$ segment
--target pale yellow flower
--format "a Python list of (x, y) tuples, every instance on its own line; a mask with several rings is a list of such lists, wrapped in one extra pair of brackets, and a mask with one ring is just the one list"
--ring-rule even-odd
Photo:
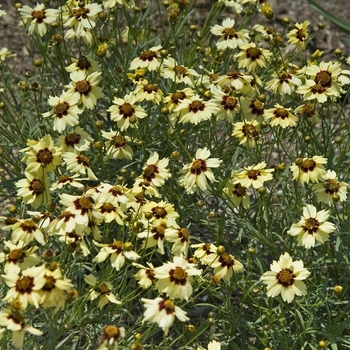
[(291, 256), (287, 252), (280, 256), (279, 261), (274, 261), (270, 266), (271, 271), (265, 272), (261, 278), (261, 281), (267, 285), (267, 296), (271, 297), (275, 297), (281, 294), (283, 301), (290, 303), (294, 300), (295, 295), (302, 296), (306, 294), (306, 286), (303, 280), (307, 278), (311, 273), (305, 268), (302, 260), (293, 261)]
[(286, 108), (276, 103), (274, 107), (274, 108), (269, 109), (265, 110), (264, 117), (264, 118), (269, 120), (272, 127), (277, 126), (281, 126), (283, 129), (288, 127), (292, 127), (296, 126), (296, 121), (297, 123), (298, 118), (291, 113), (290, 112), (291, 108)]
[(257, 47), (256, 43), (245, 43), (247, 44), (240, 45), (239, 49), (242, 50), (234, 56), (239, 59), (238, 64), (239, 68), (246, 68), (250, 72), (255, 71), (258, 67), (262, 68), (266, 68), (266, 62), (272, 57), (272, 53), (268, 50), (261, 48)]
[(297, 23), (295, 24), (295, 28), (293, 29), (288, 33), (287, 34), (288, 39), (289, 37), (288, 43), (293, 44), (298, 48), (303, 51), (306, 47), (306, 41), (309, 36), (308, 27), (310, 23), (310, 21), (306, 20), (302, 23)]
[(139, 68), (145, 68), (149, 70), (149, 71), (153, 71), (157, 70), (160, 66), (161, 57), (159, 52), (162, 48), (163, 47), (159, 45), (159, 46), (152, 47), (142, 52), (141, 55), (133, 60), (130, 65), (129, 70), (135, 70)]
[(135, 89), (133, 93), (134, 93), (137, 102), (148, 101), (150, 101), (158, 105), (163, 99), (163, 93), (157, 84), (151, 84), (147, 82), (146, 84), (138, 84)]
[(292, 172), (293, 176), (293, 180), (298, 180), (302, 183), (307, 183), (310, 181), (314, 183), (318, 183), (322, 176), (326, 174), (325, 168), (323, 164), (327, 164), (327, 158), (320, 156), (314, 156), (311, 158), (300, 158), (289, 167)]
[(257, 189), (263, 186), (265, 182), (273, 179), (272, 171), (273, 173), (274, 169), (266, 169), (266, 162), (261, 162), (256, 165), (245, 167), (243, 171), (238, 173), (236, 176), (236, 180), (234, 180), (233, 184), (239, 183), (243, 186), (247, 188), (252, 187)]
[(290, 72), (286, 70), (282, 70), (281, 72), (277, 73), (274, 72), (272, 75), (273, 79), (272, 79), (266, 83), (266, 87), (275, 93), (277, 93), (281, 95), (291, 95), (295, 90), (297, 86), (301, 85), (302, 81), (297, 77)]
[(246, 120), (242, 122), (237, 122), (233, 124), (234, 128), (233, 134), (231, 135), (236, 137), (240, 142), (239, 143), (240, 145), (244, 145), (248, 148), (250, 148), (256, 146), (256, 144), (260, 144), (261, 143), (260, 136), (261, 136), (260, 129), (260, 124), (255, 120), (250, 121)]
[(318, 211), (313, 205), (307, 204), (303, 209), (303, 215), (298, 223), (292, 224), (291, 228), (286, 232), (292, 236), (297, 236), (298, 246), (304, 246), (307, 250), (315, 246), (316, 241), (323, 244), (325, 242), (329, 240), (329, 234), (335, 231), (336, 227), (333, 223), (327, 221), (330, 215), (329, 211), (322, 210)]
[(133, 151), (131, 147), (128, 143), (130, 143), (131, 139), (128, 135), (123, 135), (119, 132), (111, 130), (109, 132), (102, 130), (101, 133), (104, 138), (108, 140), (105, 144), (106, 151), (106, 155), (111, 157), (114, 159), (126, 159), (131, 160), (133, 156)]

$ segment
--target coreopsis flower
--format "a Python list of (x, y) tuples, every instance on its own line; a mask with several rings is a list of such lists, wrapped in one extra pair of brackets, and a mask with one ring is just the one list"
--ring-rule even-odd
[(18, 54), (14, 54), (9, 50), (5, 47), (3, 47), (2, 49), (1, 47), (0, 54), (0, 65), (2, 61), (3, 63), (7, 58), (12, 57), (18, 56), (16, 55)]
[(6, 11), (2, 10), (1, 9), (2, 5), (0, 5), (0, 17), (4, 16), (8, 13)]
[(159, 327), (163, 329), (165, 335), (168, 335), (169, 329), (173, 324), (176, 318), (183, 322), (190, 320), (186, 315), (187, 313), (177, 306), (175, 304), (173, 301), (169, 299), (165, 300), (159, 297), (158, 298), (152, 299), (141, 298), (141, 300), (144, 304), (145, 309), (143, 322), (148, 321), (152, 323), (158, 323)]
[(219, 111), (215, 114), (217, 120), (226, 120), (229, 122), (233, 123), (236, 115), (240, 110), (240, 103), (238, 98), (233, 96), (229, 93), (225, 93), (222, 89), (214, 86), (211, 91), (213, 98), (213, 102), (216, 102), (220, 107)]
[(294, 261), (290, 255), (287, 252), (280, 256), (278, 261), (274, 260), (270, 267), (271, 271), (265, 272), (261, 278), (261, 281), (267, 285), (267, 296), (271, 297), (275, 297), (281, 294), (283, 301), (290, 303), (294, 300), (295, 295), (302, 296), (306, 294), (306, 286), (303, 280), (307, 278), (311, 273), (305, 268), (302, 260)]
[(276, 103), (274, 107), (274, 108), (269, 109), (265, 110), (264, 117), (269, 120), (270, 120), (270, 124), (272, 127), (277, 126), (281, 126), (283, 129), (288, 127), (292, 127), (296, 126), (296, 121), (297, 123), (298, 118), (291, 113), (290, 112), (291, 108), (286, 108)]
[(114, 8), (117, 4), (119, 4), (123, 6), (128, 10), (135, 8), (135, 4), (134, 0), (102, 0), (102, 1), (104, 8), (108, 8), (110, 9)]
[(46, 135), (38, 141), (30, 140), (27, 143), (28, 147), (21, 151), (25, 151), (25, 155), (22, 160), (22, 162), (26, 162), (27, 166), (25, 171), (30, 173), (37, 177), (42, 176), (46, 172), (50, 172), (54, 171), (56, 167), (60, 164), (61, 160), (60, 156), (61, 154), (61, 150), (59, 147), (55, 147), (54, 143), (50, 135)]
[(82, 30), (77, 31), (73, 28), (70, 28), (65, 34), (64, 38), (67, 39), (73, 40), (78, 39), (82, 39), (86, 45), (92, 45), (93, 43), (93, 36), (91, 30), (90, 30), (86, 28), (82, 28)]
[(156, 186), (151, 182), (149, 182), (141, 177), (137, 177), (139, 178), (136, 178), (134, 183), (133, 185), (132, 192), (135, 197), (141, 195), (145, 194), (159, 198), (161, 196)]
[(61, 229), (57, 232), (57, 231), (53, 232), (58, 236), (58, 240), (63, 243), (67, 245), (67, 247), (68, 251), (74, 255), (77, 253), (82, 253), (84, 257), (88, 256), (90, 253), (90, 251), (85, 241), (84, 236), (85, 235), (79, 234), (74, 230), (72, 231), (65, 231)]
[(27, 246), (31, 242), (35, 240), (39, 242), (39, 243), (43, 245), (46, 243), (44, 234), (40, 228), (39, 228), (38, 224), (31, 219), (19, 219), (13, 224), (9, 225), (2, 228), (4, 230), (12, 230), (11, 236), (12, 242), (16, 244), (20, 241), (23, 241)]
[(273, 176), (272, 173), (275, 169), (266, 169), (266, 162), (261, 162), (256, 165), (245, 167), (243, 171), (236, 174), (236, 180), (234, 180), (234, 184), (239, 183), (243, 186), (247, 188), (252, 187), (256, 189), (262, 187), (264, 184), (264, 182), (272, 180)]
[(16, 194), (21, 197), (24, 204), (31, 204), (32, 208), (37, 208), (41, 205), (50, 202), (50, 194), (48, 186), (49, 180), (47, 174), (43, 174), (41, 178), (37, 178), (29, 172), (25, 172), (26, 178), (22, 179), (15, 183), (15, 185), (18, 189)]
[(144, 77), (147, 72), (147, 69), (145, 68), (139, 68), (141, 69), (136, 69), (134, 73), (127, 73), (127, 75), (128, 79), (132, 81), (135, 84), (140, 84), (144, 85), (147, 84), (147, 80)]
[(295, 109), (295, 113), (299, 115), (301, 117), (307, 120), (312, 124), (314, 125), (318, 122), (319, 118), (319, 115), (315, 108), (314, 104), (310, 103), (307, 103), (299, 106)]
[(306, 67), (305, 72), (308, 76), (318, 84), (324, 87), (329, 87), (331, 86), (337, 90), (339, 90), (338, 78), (343, 71), (340, 62), (332, 63), (334, 62), (320, 62), (318, 66), (314, 64)]
[(165, 232), (165, 236), (166, 240), (173, 243), (173, 245), (171, 251), (173, 255), (178, 256), (182, 255), (187, 258), (190, 240), (190, 234), (189, 232), (186, 228), (182, 227), (179, 228), (166, 230)]
[(138, 238), (144, 238), (143, 245), (142, 243), (142, 248), (146, 249), (151, 247), (158, 246), (158, 249), (157, 249), (160, 254), (165, 254), (164, 247), (164, 241), (166, 237), (166, 234), (172, 232), (174, 229), (168, 226), (167, 222), (164, 220), (160, 221), (160, 222), (150, 226), (145, 230), (137, 234)]
[(107, 223), (113, 222), (114, 221), (118, 223), (119, 225), (123, 225), (124, 224), (123, 219), (125, 216), (121, 208), (120, 207), (119, 203), (111, 202), (105, 202), (100, 201), (96, 204), (96, 208), (103, 216), (103, 221)]
[(90, 300), (94, 300), (98, 298), (99, 298), (98, 307), (101, 309), (110, 302), (116, 304), (121, 304), (121, 302), (117, 300), (115, 296), (112, 292), (113, 287), (111, 283), (107, 282), (101, 283), (99, 284), (97, 279), (94, 275), (90, 274), (91, 275), (84, 275), (84, 281), (88, 284), (93, 287), (88, 293), (89, 293), (88, 299)]
[(308, 27), (310, 23), (307, 19), (302, 23), (297, 23), (295, 24), (295, 28), (293, 29), (288, 33), (287, 34), (288, 39), (289, 37), (288, 43), (293, 44), (298, 48), (303, 51), (306, 47), (306, 41), (309, 36)]
[(244, 68), (251, 72), (255, 71), (257, 67), (263, 68), (266, 67), (266, 62), (272, 57), (272, 53), (268, 50), (261, 48), (257, 47), (256, 43), (247, 43), (239, 46), (240, 52), (234, 56), (238, 59), (238, 68)]
[(272, 73), (272, 75), (273, 79), (272, 79), (266, 83), (266, 87), (275, 93), (277, 93), (281, 95), (291, 95), (295, 90), (297, 86), (301, 85), (302, 81), (297, 77), (290, 72), (286, 70), (282, 70), (281, 72), (277, 73)]
[(204, 261), (204, 260), (206, 256), (217, 252), (217, 249), (215, 245), (211, 243), (200, 243), (198, 244), (193, 244), (192, 243), (191, 248), (197, 248), (193, 255), (195, 258), (200, 259), (203, 264), (205, 264)]
[(187, 193), (191, 194), (199, 190), (207, 191), (209, 187), (208, 180), (212, 183), (217, 182), (211, 169), (211, 168), (218, 168), (223, 161), (217, 158), (210, 158), (210, 151), (206, 147), (198, 150), (197, 149), (195, 157), (191, 163), (184, 165), (182, 172), (184, 174), (179, 178), (179, 182), (181, 186), (185, 187)]
[(68, 94), (73, 94), (78, 93), (80, 96), (79, 102), (81, 102), (85, 108), (87, 108), (91, 110), (95, 109), (98, 99), (104, 97), (101, 87), (98, 86), (102, 78), (102, 72), (94, 72), (86, 76), (83, 71), (73, 71), (70, 75), (71, 83), (65, 86)]
[(111, 349), (111, 345), (115, 349), (119, 348), (118, 347), (118, 340), (119, 340), (125, 337), (125, 328), (123, 327), (119, 327), (112, 325), (107, 325), (103, 330), (101, 339), (101, 343), (97, 350), (106, 350)]
[(65, 70), (68, 72), (72, 72), (77, 70), (81, 70), (82, 71), (87, 75), (92, 74), (90, 73), (101, 71), (97, 61), (88, 56), (83, 55), (78, 59), (72, 58), (73, 63), (66, 67), (65, 66)]
[(240, 142), (239, 143), (240, 145), (244, 145), (248, 148), (254, 147), (257, 144), (261, 143), (260, 137), (261, 135), (260, 128), (260, 124), (255, 120), (250, 121), (246, 120), (242, 122), (237, 122), (233, 124), (234, 128), (233, 134), (231, 135), (236, 137)]
[(247, 187), (243, 186), (242, 186), (240, 182), (234, 182), (234, 176), (233, 179), (228, 181), (227, 180), (226, 186), (223, 190), (223, 191), (227, 196), (230, 202), (231, 207), (234, 209), (240, 206), (241, 205), (247, 210), (250, 206), (250, 200), (249, 196), (247, 192)]
[(136, 101), (136, 96), (132, 93), (130, 93), (121, 98), (114, 97), (113, 104), (107, 111), (111, 113), (111, 120), (117, 122), (117, 125), (120, 130), (123, 131), (130, 127), (137, 127), (137, 123), (139, 118), (141, 119), (146, 117), (148, 115), (143, 108), (139, 106), (135, 105)]
[(162, 100), (163, 98), (163, 93), (160, 89), (157, 84), (151, 84), (147, 82), (146, 84), (138, 84), (135, 89), (133, 93), (134, 93), (137, 102), (148, 101), (150, 101), (158, 105)]
[(37, 267), (31, 267), (25, 270), (21, 271), (19, 269), (16, 271), (13, 270), (2, 276), (7, 286), (10, 288), (5, 296), (2, 301), (10, 302), (14, 300), (18, 300), (22, 305), (23, 309), (27, 308), (28, 304), (32, 305), (38, 308), (41, 301), (41, 297), (39, 291), (42, 289), (46, 282), (45, 275), (45, 264)]
[(169, 298), (176, 298), (188, 300), (192, 293), (193, 289), (192, 284), (195, 276), (200, 276), (202, 271), (198, 269), (192, 264), (188, 263), (184, 257), (182, 255), (178, 256), (174, 256), (172, 262), (165, 263), (161, 266), (154, 269), (154, 276), (158, 281), (158, 289), (160, 293), (166, 293)]
[(0, 253), (0, 262), (5, 262), (4, 269), (5, 274), (12, 271), (17, 271), (19, 267), (21, 271), (31, 267), (34, 266), (40, 262), (40, 259), (35, 252), (37, 251), (38, 247), (35, 245), (29, 248), (25, 249), (25, 243), (21, 240), (16, 244), (10, 241), (5, 241), (4, 244), (8, 249), (8, 252), (5, 253), (4, 250)]
[(147, 219), (154, 225), (162, 222), (163, 220), (167, 222), (169, 226), (176, 228), (179, 226), (176, 222), (176, 219), (179, 218), (179, 214), (174, 210), (174, 205), (164, 201), (156, 202), (150, 201), (143, 205), (142, 212), (145, 217), (146, 212), (151, 214), (151, 219)]
[(244, 82), (244, 83), (241, 89), (240, 93), (247, 97), (252, 97), (260, 93), (261, 89), (261, 88), (264, 84), (258, 75), (251, 73), (246, 75), (251, 78), (250, 79), (250, 80)]
[(52, 269), (48, 267), (45, 271), (45, 275), (44, 277), (46, 281), (43, 287), (39, 290), (39, 294), (41, 297), (41, 304), (43, 308), (51, 307), (55, 307), (54, 312), (56, 313), (57, 311), (65, 306), (66, 296), (66, 292), (73, 287), (71, 280), (63, 276), (60, 267), (54, 263)]
[[(214, 340), (212, 340), (212, 341), (208, 343), (207, 350), (221, 350), (221, 344), (218, 342)], [(200, 347), (201, 348), (197, 348), (197, 350), (205, 350), (204, 348)]]
[(79, 115), (84, 111), (77, 106), (80, 100), (80, 94), (76, 92), (72, 94), (71, 93), (63, 92), (60, 97), (49, 96), (49, 104), (52, 108), (51, 111), (42, 114), (43, 118), (53, 117), (53, 130), (57, 131), (61, 133), (66, 129), (67, 125), (72, 126), (79, 124)]
[(313, 156), (312, 158), (308, 158), (298, 159), (289, 167), (292, 172), (293, 176), (293, 180), (298, 180), (302, 183), (307, 183), (310, 181), (314, 183), (318, 183), (322, 176), (326, 174), (325, 168), (323, 164), (327, 164), (327, 158), (320, 156)]
[(218, 4), (222, 3), (227, 7), (231, 7), (234, 12), (239, 14), (240, 13), (243, 11), (243, 6), (241, 5), (248, 1), (242, 0), (219, 0)]
[(204, 69), (204, 71), (199, 81), (206, 89), (210, 90), (215, 87), (218, 86), (219, 82), (220, 76), (212, 70), (211, 71)]
[(242, 29), (238, 31), (234, 30), (235, 20), (233, 19), (227, 18), (223, 20), (222, 25), (214, 25), (210, 30), (212, 34), (216, 36), (221, 36), (216, 44), (216, 45), (219, 50), (224, 50), (228, 48), (234, 49), (240, 46), (249, 41), (249, 31), (245, 29)]
[(162, 47), (163, 46), (159, 45), (143, 51), (140, 56), (134, 59), (133, 60), (130, 65), (129, 70), (135, 70), (139, 68), (145, 68), (150, 71), (154, 71), (159, 69), (161, 60), (160, 51)]
[(185, 88), (181, 90), (177, 90), (175, 91), (176, 92), (170, 93), (164, 99), (163, 97), (163, 102), (166, 106), (166, 107), (169, 111), (169, 119), (173, 127), (176, 123), (180, 114), (180, 112), (175, 110), (183, 99), (188, 99), (192, 96), (194, 95), (194, 91), (190, 88)]
[(53, 234), (59, 232), (61, 229), (66, 232), (70, 232), (75, 231), (81, 236), (85, 227), (85, 224), (78, 224), (76, 219), (77, 215), (73, 213), (68, 210), (63, 210), (60, 215), (57, 216), (50, 224), (48, 228), (48, 232), (49, 234)]
[(38, 34), (42, 37), (46, 34), (47, 30), (47, 25), (51, 24), (51, 23), (55, 22), (60, 13), (60, 10), (54, 9), (46, 9), (44, 4), (38, 4), (33, 8), (26, 5), (18, 9), (23, 23), (19, 23), (26, 26), (29, 35), (32, 35), (34, 32)]
[(265, 112), (265, 107), (264, 103), (254, 98), (244, 97), (246, 98), (241, 98), (240, 101), (242, 113), (244, 119), (249, 121), (254, 120), (258, 121), (260, 124), (263, 120), (263, 116)]
[(238, 91), (242, 89), (245, 84), (249, 84), (252, 78), (250, 75), (245, 74), (242, 72), (235, 70), (233, 70), (228, 73), (218, 78), (218, 82), (220, 86), (226, 86), (235, 88)]
[(84, 6), (79, 6), (77, 3), (72, 6), (63, 6), (63, 12), (62, 16), (63, 22), (64, 27), (70, 27), (76, 33), (79, 38), (82, 32), (86, 29), (93, 29), (96, 25), (96, 20), (97, 16), (102, 10), (102, 5), (94, 3), (88, 4), (90, 3), (84, 3)]
[(76, 174), (87, 175), (87, 177), (91, 180), (96, 180), (98, 179), (95, 175), (90, 167), (90, 159), (85, 155), (80, 153), (74, 152), (66, 152), (62, 154), (62, 157), (64, 161), (63, 165), (65, 165), (67, 170), (68, 170)]
[(170, 178), (171, 174), (167, 168), (169, 162), (168, 158), (159, 159), (159, 156), (157, 152), (154, 152), (146, 162), (145, 166), (143, 168), (143, 172), (141, 176), (144, 180), (148, 182), (157, 187), (162, 187), (164, 184), (166, 179)]
[(296, 92), (303, 95), (304, 100), (311, 100), (316, 99), (320, 103), (324, 103), (330, 98), (335, 97), (339, 97), (341, 92), (339, 85), (330, 84), (329, 86), (318, 83), (315, 80), (307, 79), (304, 84), (300, 85), (297, 89)]
[[(103, 216), (96, 208), (94, 200), (88, 195), (79, 196), (75, 196), (64, 193), (64, 194), (60, 195), (60, 203), (67, 208), (66, 209), (65, 212), (69, 214), (69, 218), (73, 213), (76, 224), (86, 227), (88, 226), (90, 218), (94, 218), (100, 222), (103, 220)], [(65, 220), (65, 214), (62, 219)]]
[(141, 288), (146, 289), (147, 289), (152, 286), (153, 282), (155, 281), (154, 272), (154, 267), (152, 263), (148, 262), (146, 262), (148, 267), (146, 267), (140, 264), (134, 262), (134, 263), (131, 264), (139, 269), (137, 273), (133, 276), (138, 282)]
[(58, 138), (57, 143), (62, 149), (64, 152), (69, 151), (85, 151), (90, 149), (90, 146), (93, 140), (91, 136), (79, 126), (77, 126), (74, 130), (73, 132), (70, 132), (66, 135), (62, 135)]
[(335, 202), (339, 201), (341, 202), (346, 200), (347, 196), (347, 190), (348, 184), (344, 182), (339, 182), (335, 171), (327, 170), (326, 174), (321, 176), (320, 183), (314, 185), (312, 188), (317, 194), (317, 198), (318, 202), (323, 202), (331, 205)]
[(286, 232), (292, 236), (297, 236), (298, 246), (304, 246), (307, 250), (315, 246), (316, 241), (323, 244), (325, 242), (329, 240), (329, 234), (335, 231), (336, 227), (333, 223), (327, 221), (330, 215), (329, 211), (324, 210), (318, 211), (313, 205), (307, 204), (303, 209), (303, 215), (298, 223), (293, 223), (291, 228)]
[(220, 255), (216, 252), (205, 256), (202, 260), (203, 264), (211, 266), (214, 270), (214, 275), (220, 277), (228, 282), (231, 278), (234, 273), (241, 273), (245, 270), (241, 262), (238, 261), (235, 257), (228, 253), (224, 253)]
[(133, 151), (131, 147), (128, 143), (131, 142), (131, 138), (126, 135), (124, 136), (119, 132), (111, 130), (108, 132), (102, 130), (101, 133), (104, 138), (108, 140), (105, 144), (106, 151), (106, 155), (111, 157), (114, 159), (126, 159), (131, 160), (133, 156)]
[(78, 181), (87, 180), (87, 178), (79, 178), (80, 175), (79, 174), (75, 174), (71, 176), (65, 175), (60, 175), (57, 180), (57, 181), (54, 182), (50, 188), (51, 192), (52, 191), (59, 189), (62, 189), (64, 186), (69, 185), (76, 188), (82, 188), (85, 186)]
[(13, 310), (5, 308), (0, 314), (0, 326), (8, 330), (12, 331), (12, 345), (17, 348), (22, 348), (24, 343), (24, 330), (34, 335), (40, 336), (43, 335), (43, 332), (31, 326), (26, 325), (26, 320), (18, 310)]
[(124, 211), (129, 207), (132, 202), (135, 202), (135, 197), (131, 193), (131, 192), (127, 187), (118, 185), (113, 185), (106, 183), (101, 183), (97, 188), (98, 192), (99, 190), (98, 202), (105, 203), (112, 203), (115, 205), (119, 205), (122, 209)]
[(131, 242), (127, 242), (123, 243), (124, 242), (116, 240), (111, 244), (102, 244), (95, 241), (94, 242), (95, 245), (102, 248), (98, 254), (93, 260), (95, 262), (100, 263), (105, 261), (110, 256), (110, 262), (112, 267), (118, 271), (125, 265), (126, 259), (131, 261), (135, 261), (141, 257), (137, 253), (132, 250), (133, 246)]
[(188, 86), (192, 88), (194, 87), (194, 79), (200, 76), (194, 69), (185, 67), (185, 66), (177, 64), (174, 58), (169, 57), (163, 60), (161, 74), (165, 79), (169, 79), (176, 83), (183, 83)]
[(196, 125), (203, 121), (209, 120), (213, 114), (215, 114), (219, 109), (218, 105), (212, 100), (204, 101), (199, 95), (195, 94), (189, 98), (184, 98), (186, 99), (180, 100), (178, 107), (174, 111), (179, 113), (179, 123), (190, 123)]

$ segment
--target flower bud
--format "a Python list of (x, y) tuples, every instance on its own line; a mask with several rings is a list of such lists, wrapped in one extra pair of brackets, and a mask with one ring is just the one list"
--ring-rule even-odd
[(262, 6), (261, 11), (266, 18), (268, 19), (272, 19), (274, 15), (274, 13), (272, 7), (269, 3), (266, 3)]

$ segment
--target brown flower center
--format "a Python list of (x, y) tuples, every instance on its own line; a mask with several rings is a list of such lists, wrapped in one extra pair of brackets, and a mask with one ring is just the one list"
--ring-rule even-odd
[(276, 118), (281, 118), (283, 120), (288, 118), (289, 114), (289, 113), (286, 109), (282, 108), (276, 108), (276, 109), (273, 114), (274, 114)]
[(157, 53), (151, 50), (145, 50), (145, 52), (144, 50), (140, 56), (140, 59), (144, 61), (151, 61), (155, 58), (156, 59), (158, 58)]
[(334, 179), (329, 179), (325, 181), (323, 183), (326, 193), (332, 194), (338, 192), (339, 188), (339, 182)]
[(43, 291), (50, 292), (55, 288), (56, 279), (52, 276), (45, 276), (46, 281), (45, 284), (42, 289)]
[(151, 182), (156, 176), (155, 174), (159, 173), (158, 167), (155, 165), (148, 165), (144, 171), (143, 174), (143, 178), (147, 180), (149, 182)]
[(77, 62), (76, 64), (79, 69), (84, 70), (88, 70), (91, 66), (91, 64), (89, 60), (84, 56), (82, 56)]
[(124, 193), (122, 187), (118, 186), (114, 186), (109, 190), (109, 194), (110, 193), (115, 197), (121, 196), (125, 194)]
[(37, 155), (37, 162), (42, 164), (42, 166), (46, 166), (47, 165), (53, 161), (53, 155), (51, 151), (47, 148), (39, 150), (39, 151)]
[(159, 311), (163, 311), (161, 310), (165, 309), (167, 314), (173, 314), (175, 310), (175, 304), (170, 300), (163, 300), (159, 302)]
[(152, 209), (153, 216), (157, 217), (156, 218), (156, 219), (165, 218), (167, 214), (167, 211), (162, 207), (157, 206), (153, 208)]
[(253, 101), (252, 102), (249, 106), (251, 110), (251, 113), (255, 115), (259, 116), (263, 115), (264, 111), (264, 104), (261, 102), (257, 100)]
[(261, 174), (259, 170), (257, 170), (251, 169), (253, 170), (248, 170), (246, 174), (247, 175), (249, 179), (256, 180), (257, 180), (258, 176), (262, 175)]
[(230, 78), (233, 79), (239, 79), (241, 76), (242, 78), (242, 76), (241, 72), (234, 70), (230, 72), (226, 75)]
[(152, 228), (151, 231), (153, 234), (153, 239), (157, 241), (159, 240), (157, 239), (163, 240), (165, 235), (165, 229), (167, 228), (162, 225), (158, 225), (158, 226)]
[(246, 56), (247, 58), (252, 60), (253, 61), (258, 60), (261, 56), (262, 55), (260, 50), (258, 48), (254, 47), (251, 47), (246, 50)]
[(81, 209), (83, 209), (87, 210), (91, 209), (92, 205), (92, 202), (88, 199), (90, 198), (85, 197), (81, 197), (78, 202)]
[(177, 77), (183, 77), (187, 75), (188, 75), (188, 73), (187, 69), (183, 66), (178, 65), (176, 66), (175, 66), (174, 70), (176, 74)]
[(26, 252), (22, 251), (22, 249), (18, 248), (11, 250), (9, 254), (8, 253), (8, 258), (7, 258), (9, 262), (16, 264), (18, 262), (23, 262), (25, 257), (26, 257)]
[(189, 111), (195, 113), (197, 113), (199, 111), (203, 111), (205, 108), (205, 104), (202, 103), (202, 101), (196, 100), (192, 102), (189, 106)]
[(184, 92), (180, 91), (176, 91), (171, 97), (171, 99), (174, 104), (178, 104), (179, 100), (186, 98), (186, 94)]
[(37, 228), (37, 227), (33, 220), (29, 219), (28, 219), (24, 221), (21, 226), (23, 231), (25, 231), (29, 233), (30, 234), (34, 232)]
[(82, 95), (88, 95), (92, 88), (90, 82), (85, 80), (80, 81), (76, 82), (75, 90)]
[(309, 103), (302, 105), (301, 111), (302, 115), (307, 118), (311, 118), (315, 113), (315, 108), (313, 104)]
[(115, 208), (113, 204), (111, 203), (104, 203), (101, 207), (100, 211), (102, 212), (100, 213), (110, 213), (115, 211)]
[(80, 21), (82, 19), (86, 19), (88, 17), (88, 13), (91, 11), (87, 8), (76, 8), (72, 10), (72, 11), (77, 21)]
[(71, 180), (71, 178), (67, 175), (60, 175), (58, 181), (60, 183), (64, 183)]
[(280, 84), (284, 83), (288, 83), (292, 78), (292, 77), (288, 72), (284, 71), (280, 74), (279, 79)]
[(109, 325), (104, 328), (103, 333), (105, 339), (112, 339), (112, 338), (117, 340), (120, 336), (120, 332), (118, 328), (119, 327), (117, 327), (113, 325)]
[(90, 161), (88, 157), (82, 154), (78, 156), (77, 157), (77, 163), (80, 164), (81, 164), (86, 167), (89, 167), (89, 163)]
[(233, 191), (232, 191), (234, 195), (238, 197), (242, 197), (246, 195), (246, 192), (247, 188), (238, 183), (236, 184), (235, 185)]
[(278, 279), (278, 283), (285, 287), (287, 287), (292, 285), (294, 281), (294, 277), (295, 277), (292, 271), (288, 269), (284, 269), (278, 273), (276, 277)]
[(238, 36), (234, 28), (225, 28), (222, 33), (224, 37), (225, 40), (230, 39), (234, 38), (232, 37), (238, 38)]
[(151, 94), (157, 92), (158, 89), (156, 85), (152, 84), (148, 84), (143, 87), (144, 92), (149, 93), (147, 94)]
[(111, 291), (110, 290), (107, 285), (108, 284), (103, 283), (105, 284), (103, 284), (99, 286), (99, 290), (100, 294), (107, 294)]
[(58, 118), (62, 118), (63, 115), (67, 116), (70, 105), (66, 102), (60, 102), (62, 103), (58, 103), (54, 108), (54, 112), (57, 116)]
[(81, 135), (78, 134), (74, 132), (70, 133), (65, 137), (65, 144), (69, 147), (74, 147), (74, 145), (79, 144), (79, 143), (81, 139)]
[(234, 110), (238, 104), (238, 100), (235, 97), (231, 96), (224, 96), (222, 100), (221, 105), (225, 108), (223, 109)]
[(232, 267), (234, 265), (234, 261), (228, 253), (225, 253), (219, 257), (218, 260), (221, 264), (222, 267)]
[(298, 29), (296, 34), (296, 38), (301, 41), (303, 42), (306, 38), (308, 33), (306, 33), (308, 32), (302, 29)]
[(20, 293), (21, 294), (30, 294), (32, 291), (33, 286), (34, 288), (34, 278), (29, 276), (22, 276), (16, 283), (16, 291)]
[(254, 125), (246, 123), (246, 124), (243, 125), (242, 132), (247, 138), (251, 139), (255, 139), (259, 137), (259, 131)]
[(123, 243), (124, 242), (115, 240), (110, 246), (111, 249), (115, 250), (117, 254), (120, 254), (123, 250)]
[(316, 75), (315, 80), (315, 82), (318, 84), (322, 85), (322, 86), (327, 88), (331, 87), (332, 83), (332, 75), (330, 72), (326, 71), (321, 71)]
[(44, 192), (44, 185), (42, 181), (38, 179), (35, 179), (31, 181), (29, 188), (34, 194), (38, 195)]
[(126, 145), (126, 141), (125, 137), (124, 137), (120, 135), (116, 135), (118, 136), (114, 136), (113, 139), (114, 147), (117, 148), (121, 148)]
[(129, 103), (125, 103), (119, 107), (119, 114), (121, 114), (125, 119), (132, 116), (135, 112), (135, 110), (133, 106)]
[(197, 160), (193, 161), (191, 166), (190, 171), (192, 174), (199, 175), (207, 170), (206, 162), (204, 160), (200, 159), (195, 159)]
[(75, 216), (75, 214), (73, 214), (69, 211), (62, 211), (60, 217), (59, 215), (58, 220), (63, 220), (64, 222), (68, 222), (70, 218), (74, 218)]
[(186, 284), (187, 279), (187, 273), (184, 269), (180, 267), (176, 267), (175, 269), (171, 269), (169, 273), (170, 277), (170, 281), (176, 283), (174, 284), (182, 285), (182, 286)]
[(37, 20), (37, 23), (42, 23), (45, 18), (46, 18), (45, 13), (45, 11), (39, 10), (34, 10), (31, 15), (32, 15), (32, 18)]
[(189, 240), (190, 236), (189, 231), (185, 228), (180, 228), (178, 233), (178, 237), (180, 238), (182, 242), (185, 242)]
[(325, 87), (320, 84), (317, 83), (311, 87), (310, 90), (313, 94), (321, 94), (325, 92), (326, 91), (326, 87)]
[(316, 232), (318, 232), (317, 231), (319, 227), (319, 222), (314, 218), (308, 218), (305, 222), (304, 226), (303, 227), (304, 231), (309, 232), (307, 233), (312, 234)]
[(311, 158), (304, 160), (302, 165), (301, 166), (301, 170), (306, 173), (309, 171), (313, 171), (316, 167), (316, 162)]

